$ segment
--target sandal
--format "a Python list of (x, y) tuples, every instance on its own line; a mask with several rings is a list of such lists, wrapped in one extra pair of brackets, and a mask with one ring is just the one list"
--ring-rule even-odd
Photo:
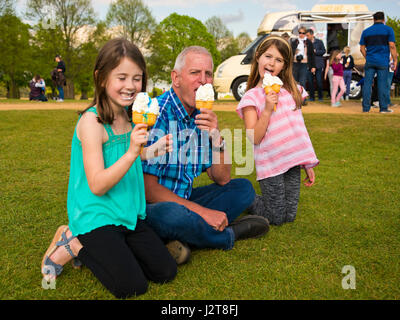
[(49, 258), (60, 246), (64, 246), (68, 253), (73, 258), (71, 262), (73, 267), (77, 269), (81, 267), (82, 264), (73, 253), (69, 245), (70, 241), (76, 237), (72, 236), (68, 239), (66, 233), (69, 229), (67, 225), (63, 225), (58, 228), (54, 237), (42, 260), (41, 270), (44, 277), (50, 275), (55, 277), (60, 275), (63, 270), (63, 266), (56, 263)]

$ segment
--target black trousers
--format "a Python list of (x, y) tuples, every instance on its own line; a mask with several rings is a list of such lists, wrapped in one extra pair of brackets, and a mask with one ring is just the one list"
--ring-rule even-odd
[(151, 228), (147, 226), (143, 220), (138, 219), (136, 227), (134, 231), (126, 229), (126, 227), (110, 225), (98, 228), (86, 234), (77, 236), (83, 247), (77, 256), (85, 266), (89, 268), (92, 272), (107, 289), (117, 298), (124, 298), (145, 293), (148, 287), (148, 280), (159, 283), (163, 283), (171, 280), (175, 278), (177, 271), (177, 266), (175, 261), (169, 253), (164, 244)]

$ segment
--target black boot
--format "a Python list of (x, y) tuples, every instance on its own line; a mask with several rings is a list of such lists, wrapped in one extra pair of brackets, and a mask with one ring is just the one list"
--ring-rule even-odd
[(235, 241), (244, 239), (261, 237), (269, 231), (269, 223), (267, 219), (263, 217), (259, 216), (252, 215), (248, 215), (236, 220), (230, 224), (235, 236)]

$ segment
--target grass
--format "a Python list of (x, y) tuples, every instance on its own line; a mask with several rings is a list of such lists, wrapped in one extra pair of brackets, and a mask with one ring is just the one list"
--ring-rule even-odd
[[(400, 174), (398, 169), (400, 126), (400, 115), (373, 115), (305, 114), (305, 120), (318, 157), (322, 163), (316, 168), (317, 184), (311, 188), (302, 187), (297, 219), (294, 223), (272, 228), (264, 238), (237, 242), (231, 251), (205, 249), (194, 251), (190, 263), (179, 267), (177, 277), (173, 282), (163, 285), (151, 283), (148, 292), (136, 299), (251, 299), (255, 300), (274, 299), (400, 299), (400, 227), (399, 204)], [(59, 225), (67, 223), (66, 198), (69, 172), (70, 144), (77, 117), (73, 110), (56, 111), (0, 111), (0, 299), (113, 299), (113, 297), (85, 267), (80, 272), (67, 265), (62, 276), (57, 279), (56, 290), (43, 290), (41, 281), (40, 266), (42, 256)], [(356, 271), (356, 290), (342, 289), (342, 267), (352, 264)], [(219, 112), (220, 128), (243, 128), (242, 122), (234, 112)], [(196, 182), (196, 186), (209, 183), (208, 178), (203, 174)], [(260, 193), (254, 172), (247, 177)], [(239, 165), (234, 165), (233, 174)]]

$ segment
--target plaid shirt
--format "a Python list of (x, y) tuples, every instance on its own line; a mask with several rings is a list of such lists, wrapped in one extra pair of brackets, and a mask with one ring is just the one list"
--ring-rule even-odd
[(208, 132), (198, 129), (194, 121), (196, 115), (201, 112), (196, 109), (190, 117), (172, 88), (157, 98), (160, 106), (160, 113), (155, 124), (150, 132), (149, 140), (147, 145), (151, 145), (164, 135), (172, 133), (173, 141), (173, 151), (169, 154), (142, 162), (143, 172), (149, 174), (154, 175), (158, 177), (158, 183), (164, 186), (182, 198), (188, 199), (191, 195), (194, 178), (195, 178), (212, 165), (212, 152)]

